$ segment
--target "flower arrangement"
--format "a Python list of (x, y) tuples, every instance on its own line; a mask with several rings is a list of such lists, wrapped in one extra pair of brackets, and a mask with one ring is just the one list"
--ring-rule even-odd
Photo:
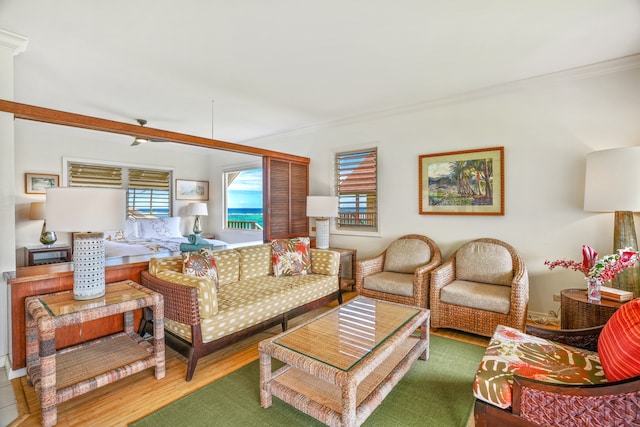
[(588, 245), (582, 245), (583, 260), (582, 263), (576, 261), (563, 259), (554, 261), (546, 260), (544, 264), (552, 270), (556, 267), (561, 267), (582, 272), (588, 281), (588, 288), (589, 298), (599, 300), (600, 298), (600, 288), (601, 284), (614, 278), (626, 268), (634, 267), (637, 263), (639, 258), (638, 252), (630, 248), (618, 250), (618, 253), (607, 255), (598, 260), (596, 251)]

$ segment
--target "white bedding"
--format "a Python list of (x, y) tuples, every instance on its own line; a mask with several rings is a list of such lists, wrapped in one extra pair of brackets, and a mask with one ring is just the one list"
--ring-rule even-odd
[[(150, 239), (112, 240), (105, 240), (105, 258), (114, 257), (144, 255), (164, 253), (180, 252), (180, 243), (189, 243), (188, 238), (184, 237), (178, 238)], [(202, 239), (216, 246), (226, 246), (227, 242), (213, 239)]]
[[(183, 236), (180, 230), (180, 217), (169, 217), (165, 218), (146, 218), (140, 219), (128, 218), (123, 230), (111, 230), (105, 232), (105, 258), (141, 255), (151, 255), (161, 253), (169, 253), (180, 252), (180, 243), (189, 243), (188, 238)], [(203, 239), (215, 246), (226, 246), (227, 242), (211, 239)]]

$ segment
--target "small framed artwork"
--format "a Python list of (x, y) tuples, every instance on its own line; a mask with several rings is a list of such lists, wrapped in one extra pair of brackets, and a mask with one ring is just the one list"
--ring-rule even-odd
[(419, 157), (419, 214), (468, 215), (504, 215), (504, 147), (489, 148), (421, 155)]
[(46, 189), (59, 187), (59, 175), (47, 174), (25, 173), (25, 192), (28, 194), (46, 194)]
[(205, 201), (209, 200), (209, 181), (200, 181), (176, 179), (175, 192), (176, 196), (176, 200), (184, 200)]

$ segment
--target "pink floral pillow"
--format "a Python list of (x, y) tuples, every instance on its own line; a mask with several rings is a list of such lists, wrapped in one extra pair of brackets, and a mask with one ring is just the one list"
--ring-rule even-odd
[(302, 237), (291, 239), (277, 239), (272, 241), (272, 255), (274, 275), (277, 277), (283, 276), (304, 275), (311, 273), (311, 261), (309, 247), (310, 241), (308, 237)]
[(195, 277), (203, 277), (212, 281), (217, 291), (219, 287), (217, 269), (215, 259), (211, 256), (202, 252), (185, 252), (182, 254), (183, 260), (183, 274)]

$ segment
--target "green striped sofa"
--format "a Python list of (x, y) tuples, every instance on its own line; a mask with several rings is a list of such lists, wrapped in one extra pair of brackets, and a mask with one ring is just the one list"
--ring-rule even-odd
[(336, 252), (312, 248), (310, 252), (312, 274), (274, 277), (271, 253), (271, 243), (218, 251), (213, 253), (217, 268), (219, 290), (210, 280), (188, 276), (182, 273), (182, 256), (150, 259), (149, 270), (141, 273), (142, 285), (163, 294), (165, 307), (165, 328), (169, 345), (188, 358), (186, 381), (191, 380), (199, 358), (256, 333), (279, 324), (286, 330), (288, 319), (337, 299), (341, 303), (339, 284), (340, 255)]

